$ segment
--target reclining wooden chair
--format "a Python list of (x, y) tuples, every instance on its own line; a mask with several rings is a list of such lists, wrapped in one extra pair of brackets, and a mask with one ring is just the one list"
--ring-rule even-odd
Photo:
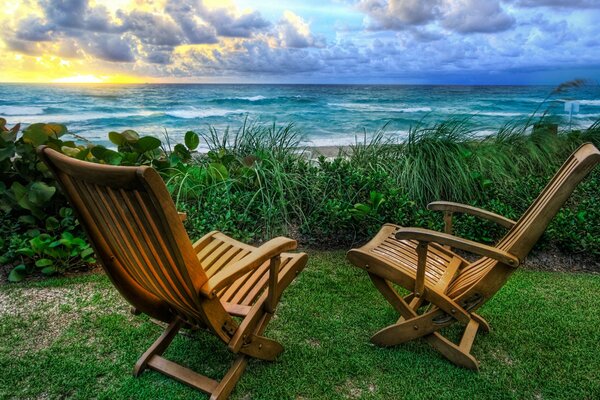
[[(445, 212), (446, 233), (416, 228), (405, 228), (387, 223), (372, 240), (362, 247), (350, 250), (346, 256), (352, 264), (367, 271), (374, 285), (401, 316), (398, 321), (374, 334), (371, 339), (373, 343), (383, 346), (392, 346), (423, 337), (444, 356), (457, 365), (477, 370), (478, 362), (470, 352), (478, 329), (489, 332), (489, 324), (476, 311), (502, 287), (512, 273), (521, 263), (545, 230), (547, 226), (578, 184), (600, 160), (600, 152), (591, 144), (585, 144), (571, 155), (544, 190), (517, 222), (477, 208), (450, 202), (432, 202), (427, 208)], [(452, 215), (456, 212), (471, 214), (494, 222), (509, 229), (505, 237), (495, 246), (489, 246), (451, 235)], [(457, 322), (466, 327), (458, 345), (443, 336), (437, 331)], [(469, 262), (453, 252), (448, 245), (481, 256), (476, 262)], [(412, 292), (402, 298), (391, 284), (394, 283)]]
[[(257, 248), (238, 242), (216, 231), (208, 234), (195, 243), (191, 243), (166, 187), (158, 173), (150, 167), (117, 167), (79, 161), (42, 146), (37, 152), (53, 173), (76, 212), (106, 273), (123, 297), (137, 310), (169, 325), (163, 334), (139, 359), (134, 370), (136, 376), (147, 368), (153, 369), (211, 395), (211, 399), (226, 399), (246, 367), (248, 356), (265, 360), (274, 360), (284, 349), (279, 343), (262, 335), (284, 290), (305, 266), (308, 257), (302, 253), (281, 253), (296, 248), (295, 240), (278, 237)], [(206, 328), (226, 343), (230, 351), (240, 355), (220, 382), (206, 377), (166, 359), (161, 356), (181, 328)], [(241, 323), (232, 317), (241, 317)]]

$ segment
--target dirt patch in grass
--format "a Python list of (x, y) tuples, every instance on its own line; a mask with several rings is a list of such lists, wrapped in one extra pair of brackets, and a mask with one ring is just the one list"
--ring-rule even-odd
[(25, 288), (21, 290), (0, 291), (0, 318), (15, 318), (23, 321), (28, 328), (20, 334), (23, 339), (19, 347), (15, 349), (17, 356), (30, 352), (38, 351), (51, 345), (73, 323), (90, 314), (97, 316), (119, 313), (127, 316), (129, 308), (124, 300), (119, 295), (115, 289), (102, 287), (96, 284), (85, 283), (60, 287), (42, 288)]
[(553, 250), (536, 251), (529, 255), (525, 262), (526, 268), (538, 270), (568, 272), (577, 272), (600, 273), (600, 259), (586, 253), (574, 254), (568, 254), (552, 249)]

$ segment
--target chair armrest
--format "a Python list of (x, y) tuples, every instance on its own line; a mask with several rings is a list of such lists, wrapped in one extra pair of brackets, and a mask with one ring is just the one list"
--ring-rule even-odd
[(430, 210), (448, 212), (452, 213), (457, 212), (473, 215), (496, 223), (508, 229), (512, 228), (517, 222), (494, 213), (475, 207), (463, 204), (444, 201), (436, 201), (428, 204), (427, 208)]
[(516, 267), (520, 264), (520, 260), (515, 256), (509, 253), (494, 247), (490, 246), (444, 233), (426, 229), (418, 228), (401, 228), (397, 231), (395, 236), (397, 240), (414, 240), (423, 243), (433, 242), (443, 245), (447, 245), (461, 249), (478, 255), (492, 258), (511, 266)]
[(182, 212), (178, 212), (178, 216), (179, 216), (181, 222), (184, 222), (187, 218), (187, 213)]
[(283, 237), (277, 237), (265, 243), (249, 254), (225, 269), (220, 271), (208, 280), (201, 288), (201, 293), (210, 293), (214, 296), (219, 290), (228, 285), (249, 271), (258, 267), (266, 261), (278, 256), (285, 251), (293, 250), (297, 248), (297, 243), (295, 240)]

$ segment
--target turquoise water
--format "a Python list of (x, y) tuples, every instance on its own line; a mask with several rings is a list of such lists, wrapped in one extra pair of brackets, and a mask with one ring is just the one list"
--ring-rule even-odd
[[(97, 142), (106, 143), (108, 131), (114, 130), (135, 129), (141, 133), (162, 137), (166, 128), (170, 137), (179, 140), (187, 130), (203, 131), (209, 125), (239, 127), (246, 117), (268, 123), (275, 121), (282, 123), (293, 122), (306, 136), (306, 144), (319, 145), (353, 144), (356, 136), (362, 138), (364, 130), (370, 134), (388, 122), (386, 131), (391, 135), (405, 136), (410, 126), (422, 120), (432, 123), (454, 117), (472, 116), (470, 122), (476, 130), (484, 134), (494, 130), (511, 121), (527, 119), (554, 87), (544, 86), (398, 86), (376, 85), (51, 85), (1, 84), (0, 117), (7, 119), (10, 125), (17, 123), (54, 122), (66, 124), (70, 131)], [(579, 113), (573, 114), (572, 126), (586, 127), (600, 118), (600, 87), (589, 86), (554, 96), (553, 101), (541, 107), (540, 112), (546, 111), (560, 119), (565, 126), (569, 123), (568, 113), (564, 112), (564, 100), (579, 100)]]

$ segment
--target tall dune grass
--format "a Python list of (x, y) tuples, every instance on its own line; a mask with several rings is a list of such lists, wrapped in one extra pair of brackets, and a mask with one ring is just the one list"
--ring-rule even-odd
[[(201, 135), (210, 151), (196, 159), (196, 163), (172, 175), (169, 184), (180, 207), (202, 217), (188, 223), (189, 230), (201, 234), (210, 229), (221, 229), (244, 239), (259, 240), (281, 234), (299, 236), (314, 244), (342, 245), (366, 239), (383, 221), (438, 228), (442, 220), (424, 209), (433, 200), (446, 200), (479, 205), (516, 218), (535, 197), (571, 151), (585, 141), (599, 143), (600, 121), (583, 131), (563, 131), (549, 135), (537, 121), (536, 128), (516, 123), (501, 127), (494, 133), (484, 137), (478, 136), (468, 119), (452, 119), (432, 125), (421, 123), (413, 127), (404, 141), (387, 133), (384, 128), (340, 151), (339, 157), (310, 159), (310, 152), (302, 146), (302, 134), (291, 124), (280, 126), (245, 122), (238, 131), (208, 127)], [(357, 203), (368, 203), (372, 192), (380, 193), (386, 201), (380, 210), (362, 218), (352, 210)], [(475, 239), (483, 237), (488, 240), (499, 232), (485, 225), (472, 225), (466, 236)], [(600, 197), (600, 188), (586, 192)], [(600, 239), (596, 245), (600, 254)]]

